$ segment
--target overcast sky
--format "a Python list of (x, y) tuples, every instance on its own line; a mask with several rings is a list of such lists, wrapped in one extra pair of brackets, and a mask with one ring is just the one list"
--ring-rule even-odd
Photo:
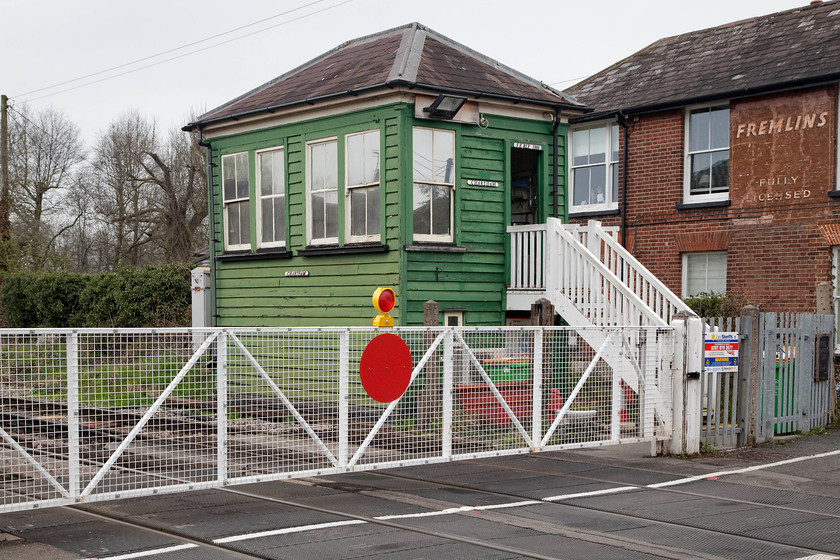
[(54, 106), (80, 127), (85, 141), (91, 145), (102, 130), (126, 111), (134, 109), (156, 120), (161, 131), (186, 124), (190, 115), (209, 110), (349, 40), (416, 21), (456, 41), (561, 90), (661, 38), (806, 5), (810, 0), (574, 0), (426, 0), (406, 2), (399, 0), (165, 0), (0, 0), (0, 90), (18, 104), (25, 103), (38, 110)]

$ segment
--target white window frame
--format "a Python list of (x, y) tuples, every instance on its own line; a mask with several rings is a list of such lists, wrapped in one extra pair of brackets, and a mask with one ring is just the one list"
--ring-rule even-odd
[[(692, 112), (706, 109), (711, 110), (717, 108), (729, 107), (728, 101), (720, 101), (720, 102), (688, 107), (686, 108), (684, 118), (684, 171), (683, 202), (688, 203), (699, 203), (724, 201), (728, 200), (731, 188), (729, 173), (731, 166), (731, 114), (727, 126), (727, 148), (711, 148), (702, 150), (690, 151), (690, 119)], [(729, 152), (730, 157), (727, 169), (727, 188), (725, 192), (701, 194), (691, 194), (691, 174), (693, 156), (708, 153), (718, 153), (724, 151)]]
[[(569, 163), (569, 185), (571, 185), (571, 197), (570, 212), (591, 212), (617, 210), (618, 206), (618, 184), (619, 178), (615, 171), (619, 169), (619, 152), (620, 140), (618, 136), (618, 123), (610, 122), (588, 126), (573, 128), (569, 137), (570, 150)], [(605, 167), (605, 196), (603, 202), (592, 204), (575, 204), (575, 187), (574, 182), (576, 169), (601, 167)], [(605, 162), (574, 165), (575, 143), (575, 133), (597, 129), (605, 129)], [(615, 138), (612, 137), (615, 130)], [(615, 201), (613, 199), (615, 190)]]
[[(444, 310), (444, 326), (448, 327), (451, 326), (457, 326), (459, 327), (464, 325), (464, 310)], [(450, 319), (455, 319), (455, 325), (450, 325)]]
[[(376, 242), (380, 240), (380, 234), (382, 222), (381, 201), (381, 167), (382, 163), (381, 134), (378, 128), (345, 135), (345, 148), (344, 152), (345, 168), (345, 239), (350, 243)], [(349, 167), (351, 159), (349, 152), (351, 143), (347, 140), (355, 136), (373, 136), (375, 133), (378, 158), (376, 166), (376, 181), (368, 183), (350, 184), (350, 171)], [(353, 189), (366, 189), (375, 187), (379, 190), (380, 202), (380, 225), (375, 233), (368, 232), (364, 235), (352, 235), (353, 218), (351, 201)], [(365, 223), (368, 221), (365, 216)]]
[[(414, 131), (422, 129), (432, 131), (434, 144), (434, 133), (443, 133), (450, 134), (452, 138), (452, 159), (451, 182), (420, 181), (416, 181), (414, 177), (412, 183), (412, 197), (417, 185), (426, 185), (430, 187), (442, 186), (450, 188), (449, 207), (449, 233), (445, 235), (437, 235), (432, 233), (426, 234), (418, 234), (415, 230), (413, 233), (413, 241), (428, 242), (453, 243), (454, 239), (454, 231), (455, 227), (454, 218), (454, 212), (456, 191), (455, 187), (457, 171), (456, 163), (457, 139), (455, 132), (449, 129), (417, 126), (412, 128), (412, 171), (414, 167), (414, 158), (416, 158), (416, 153), (414, 147)], [(430, 233), (434, 222), (434, 216), (430, 214)], [(430, 195), (430, 211), (433, 212), (433, 208)], [(414, 207), (412, 202), (412, 225)]]
[[(338, 139), (335, 135), (331, 137), (321, 138), (306, 142), (305, 173), (306, 197), (306, 232), (307, 244), (312, 246), (321, 245), (338, 244), (338, 237), (337, 235), (339, 226), (338, 221), (339, 213), (338, 204), (339, 198), (338, 194), (339, 188), (338, 165)], [(314, 146), (324, 144), (335, 144), (336, 156), (336, 184), (334, 188), (324, 188), (319, 192), (327, 193), (331, 191), (335, 191), (336, 201), (336, 237), (313, 238), (313, 233), (312, 228), (313, 224), (312, 189), (312, 172), (311, 168), (312, 160), (311, 151)], [(325, 222), (326, 220), (326, 206), (325, 208)]]
[(836, 138), (839, 138), (836, 142), (837, 146), (837, 150), (835, 162), (836, 173), (835, 184), (834, 190), (840, 190), (840, 95), (838, 95), (838, 105), (836, 114), (837, 116), (837, 133)]
[[(255, 156), (255, 165), (256, 185), (255, 196), (257, 200), (256, 216), (257, 242), (257, 247), (268, 248), (286, 247), (286, 243), (288, 224), (288, 217), (286, 209), (286, 193), (285, 152), (283, 146), (277, 146), (256, 151)], [(263, 155), (279, 153), (283, 156), (282, 174), (282, 194), (262, 195), (262, 173), (261, 158)], [(262, 207), (267, 201), (271, 201), (272, 206), (275, 199), (283, 198), (284, 228), (281, 241), (263, 241), (263, 214)]]
[[(724, 288), (722, 292), (716, 291), (714, 293), (725, 293), (727, 290), (728, 256), (727, 251), (699, 251), (695, 252), (686, 252), (682, 254), (682, 298), (695, 296), (698, 294), (689, 294), (688, 290), (689, 278), (689, 269), (688, 262), (689, 256), (708, 255), (723, 255), (726, 262), (724, 268), (724, 275), (723, 280)], [(706, 283), (706, 288), (701, 292), (708, 292), (708, 277)], [(708, 261), (705, 269), (708, 276)]]
[[(221, 195), (223, 207), (223, 221), (224, 233), (223, 237), (225, 250), (249, 250), (251, 246), (250, 209), (250, 195), (251, 191), (250, 170), (250, 159), (248, 151), (225, 154), (221, 155)], [(226, 166), (232, 162), (234, 166), (234, 180), (236, 180), (237, 174), (237, 159), (244, 155), (245, 157), (246, 172), (248, 175), (248, 196), (243, 198), (238, 196), (230, 199), (226, 198), (225, 186)], [(229, 208), (234, 204), (248, 208), (248, 234), (246, 242), (242, 243), (231, 243), (229, 237)], [(240, 218), (240, 237), (242, 235), (241, 220)]]
[(840, 245), (836, 245), (832, 247), (832, 274), (833, 294), (835, 318), (835, 335), (834, 348), (835, 354), (840, 354)]

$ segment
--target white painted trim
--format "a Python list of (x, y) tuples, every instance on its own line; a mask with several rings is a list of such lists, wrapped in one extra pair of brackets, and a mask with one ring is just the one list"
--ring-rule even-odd
[[(250, 183), (250, 165), (251, 161), (250, 154), (246, 151), (220, 154), (220, 192), (222, 205), (223, 229), (222, 233), (223, 239), (223, 243), (225, 250), (251, 250), (251, 243), (250, 238), (247, 243), (233, 244), (229, 243), (228, 234), (228, 222), (229, 224), (228, 212), (229, 204), (247, 202), (249, 210), (249, 227), (250, 225), (250, 214), (252, 185)], [(236, 156), (241, 154), (246, 154), (249, 181), (249, 194), (248, 198), (237, 198), (229, 200), (225, 200), (224, 170), (225, 166), (224, 159), (232, 156), (235, 165)], [(236, 171), (234, 171), (234, 178), (236, 175)]]
[[(304, 168), (305, 184), (305, 206), (306, 212), (304, 220), (306, 225), (306, 239), (308, 245), (326, 245), (338, 243), (338, 237), (332, 237), (313, 240), (312, 235), (311, 177), (310, 167), (311, 153), (312, 146), (319, 144), (326, 144), (334, 142), (336, 145), (336, 154), (338, 157), (338, 139), (336, 135), (331, 137), (319, 138), (305, 142)], [(336, 167), (336, 196), (337, 204), (339, 199), (338, 170), (338, 164)], [(338, 210), (336, 217), (338, 219)]]
[[(262, 248), (266, 248), (285, 247), (288, 230), (288, 216), (286, 204), (286, 199), (288, 195), (286, 169), (285, 151), (284, 146), (280, 145), (255, 151), (255, 196), (256, 246)], [(283, 153), (283, 200), (284, 222), (286, 231), (284, 231), (284, 241), (276, 242), (262, 242), (262, 209), (263, 199), (261, 187), (260, 156), (271, 152), (279, 152)], [(279, 196), (274, 195), (266, 198), (272, 201)]]
[[(357, 132), (349, 133), (344, 136), (344, 167), (345, 171), (344, 192), (342, 196), (345, 198), (344, 210), (345, 222), (345, 240), (347, 244), (353, 243), (376, 242), (380, 240), (381, 236), (382, 223), (384, 215), (382, 211), (382, 162), (384, 154), (384, 135), (378, 127)], [(377, 164), (379, 168), (379, 182), (354, 185), (349, 185), (349, 163), (348, 150), (349, 142), (346, 140), (350, 137), (372, 133), (377, 132), (379, 145), (379, 160)], [(350, 197), (353, 189), (362, 188), (375, 187), (380, 189), (380, 230), (374, 235), (352, 235), (352, 206), (350, 202)]]
[[(620, 163), (620, 153), (615, 161), (611, 161), (612, 151), (612, 127), (618, 128), (618, 124), (613, 121), (603, 121), (595, 124), (573, 127), (568, 132), (568, 150), (567, 183), (569, 187), (569, 214), (580, 212), (609, 211), (618, 209), (618, 195), (615, 200), (611, 200), (614, 187), (612, 173), (613, 166), (619, 167)], [(574, 205), (574, 170), (586, 167), (594, 167), (604, 165), (606, 177), (605, 182), (605, 202), (596, 204)], [(605, 143), (605, 163), (574, 166), (574, 132), (597, 129), (604, 127), (606, 136)], [(620, 138), (618, 142), (620, 148)]]
[[(244, 116), (235, 121), (229, 119), (209, 124), (203, 128), (203, 137), (207, 140), (272, 127), (284, 126), (316, 119), (340, 115), (351, 112), (375, 108), (394, 103), (405, 103), (414, 104), (418, 94), (414, 91), (402, 87), (391, 90), (385, 89), (359, 93), (357, 96), (342, 96), (317, 102), (313, 105), (302, 104), (280, 109), (276, 113), (263, 112), (250, 116)], [(551, 108), (523, 102), (517, 105), (501, 100), (483, 99), (477, 102), (478, 113), (492, 121), (492, 115), (554, 122), (555, 114)], [(568, 123), (568, 117), (584, 114), (580, 111), (564, 110), (561, 119), (561, 123)]]
[[(730, 104), (728, 100), (722, 100), (720, 101), (685, 107), (683, 116), (684, 128), (683, 165), (683, 187), (682, 202), (687, 204), (711, 202), (726, 201), (730, 199), (731, 185), (731, 177), (730, 177), (728, 189), (725, 193), (718, 193), (698, 195), (691, 195), (690, 191), (691, 169), (690, 162), (691, 155), (689, 151), (690, 115), (693, 110), (708, 108), (725, 105), (729, 108)], [(731, 137), (728, 143), (728, 149), (730, 152), (730, 159), (729, 168), (731, 171)]]

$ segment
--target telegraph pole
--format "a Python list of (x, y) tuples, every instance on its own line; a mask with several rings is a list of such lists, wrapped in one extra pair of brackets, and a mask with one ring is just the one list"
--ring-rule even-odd
[(11, 238), (10, 216), (9, 173), (8, 132), (8, 97), (5, 95), (0, 95), (0, 241), (5, 241)]

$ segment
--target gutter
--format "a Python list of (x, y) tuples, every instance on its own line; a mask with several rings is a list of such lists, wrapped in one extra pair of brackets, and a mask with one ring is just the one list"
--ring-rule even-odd
[(560, 218), (559, 207), (559, 127), (562, 111), (562, 109), (557, 108), (555, 112), (555, 117), (552, 131), (554, 148), (553, 161), (553, 192), (554, 214), (554, 218)]
[(628, 206), (627, 197), (628, 173), (629, 151), (629, 133), (625, 115), (619, 111), (615, 116), (617, 124), (622, 128), (623, 134), (622, 172), (621, 191), (621, 245), (626, 248), (627, 210)]
[(226, 121), (236, 121), (240, 119), (267, 113), (272, 114), (278, 111), (302, 105), (313, 105), (319, 102), (335, 99), (347, 95), (356, 96), (360, 93), (382, 89), (383, 86), (392, 89), (403, 86), (409, 89), (418, 89), (442, 93), (447, 93), (470, 96), (477, 100), (483, 98), (507, 101), (517, 104), (522, 102), (557, 109), (572, 109), (587, 112), (592, 110), (579, 104), (567, 103), (562, 103), (496, 94), (453, 88), (423, 85), (401, 79), (396, 79), (381, 84), (308, 98), (304, 99), (257, 109), (253, 109), (221, 117), (195, 121), (184, 126), (181, 130), (187, 132), (197, 130), (208, 125)]
[(624, 118), (636, 114), (648, 113), (677, 108), (682, 108), (687, 106), (725, 99), (734, 100), (772, 93), (781, 93), (813, 87), (836, 84), (840, 79), (840, 72), (814, 78), (794, 80), (777, 84), (745, 89), (720, 92), (687, 98), (683, 98), (647, 105), (641, 105), (604, 111), (594, 112), (570, 119), (570, 124), (575, 124), (605, 119), (621, 114)]
[(215, 217), (215, 211), (213, 191), (213, 176), (212, 151), (211, 144), (203, 140), (203, 129), (199, 125), (197, 128), (199, 145), (206, 148), (206, 167), (208, 195), (208, 206), (209, 210), (208, 219), (209, 241), (210, 274), (211, 286), (211, 327), (217, 326), (216, 287), (216, 266), (215, 243), (215, 233), (214, 229)]

